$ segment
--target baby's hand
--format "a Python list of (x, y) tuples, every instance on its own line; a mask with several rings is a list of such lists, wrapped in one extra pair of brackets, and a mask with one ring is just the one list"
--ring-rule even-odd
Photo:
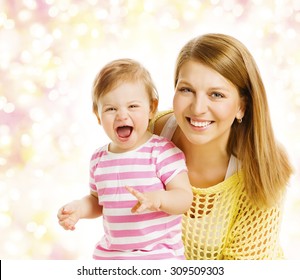
[(154, 192), (142, 193), (130, 187), (126, 186), (126, 188), (130, 193), (136, 197), (138, 201), (137, 203), (131, 210), (132, 213), (140, 213), (146, 210), (156, 211), (160, 211), (161, 202), (160, 197), (160, 192)]
[(78, 201), (74, 201), (72, 202), (67, 204), (61, 208), (59, 210), (57, 215), (59, 222), (60, 225), (66, 230), (73, 230), (75, 229), (75, 225), (78, 221), (80, 218), (80, 207)]

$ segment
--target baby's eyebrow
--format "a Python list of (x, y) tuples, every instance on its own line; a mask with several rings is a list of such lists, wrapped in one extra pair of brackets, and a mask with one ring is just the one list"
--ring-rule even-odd
[(115, 107), (117, 105), (109, 104), (103, 104), (102, 106), (103, 108), (110, 107)]
[(132, 100), (127, 103), (140, 103), (142, 101), (140, 100)]

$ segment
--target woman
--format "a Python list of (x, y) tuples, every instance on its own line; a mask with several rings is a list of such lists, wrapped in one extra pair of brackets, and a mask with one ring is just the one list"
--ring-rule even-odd
[(286, 153), (280, 145), (276, 142), (271, 124), (265, 89), (258, 69), (252, 56), (244, 45), (233, 37), (221, 34), (208, 34), (193, 39), (184, 46), (178, 56), (175, 72), (175, 93), (173, 103), (174, 113), (166, 112), (158, 115), (152, 125), (154, 132), (172, 140), (185, 154), (194, 196), (193, 203), (183, 220), (183, 237), (186, 259), (276, 259), (284, 257), (279, 242), (279, 234), (283, 199), (286, 187), (292, 172), (292, 168)]

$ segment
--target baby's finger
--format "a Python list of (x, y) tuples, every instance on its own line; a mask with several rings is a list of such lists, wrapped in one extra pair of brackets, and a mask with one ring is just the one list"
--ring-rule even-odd
[(148, 207), (144, 204), (140, 204), (139, 208), (138, 206), (137, 209), (136, 208), (135, 213), (139, 214), (140, 213), (144, 212)]
[(58, 219), (59, 221), (63, 221), (69, 219), (70, 217), (70, 215), (69, 214), (65, 215), (61, 214), (63, 215), (58, 215)]
[(62, 210), (58, 212), (57, 216), (58, 220), (59, 220), (61, 221), (66, 219), (69, 218), (72, 213), (72, 211), (65, 211), (63, 208)]
[(141, 204), (138, 202), (132, 207), (131, 211), (132, 213), (136, 213), (137, 209), (139, 208)]
[(57, 213), (57, 217), (59, 220), (62, 215), (63, 209), (63, 207), (59, 209)]
[(58, 219), (60, 215), (61, 216), (65, 214), (71, 214), (71, 211), (70, 210), (66, 210), (66, 209), (67, 208), (63, 207), (59, 209), (57, 215)]
[(74, 211), (75, 210), (69, 207), (70, 206), (66, 206), (62, 208), (62, 214), (68, 214), (68, 215), (73, 213)]
[(145, 198), (144, 194), (130, 187), (126, 186), (125, 188), (133, 195), (141, 202), (145, 200)]
[(75, 225), (71, 223), (64, 220), (65, 221), (59, 221), (59, 224), (66, 230), (73, 230), (71, 231), (75, 230)]

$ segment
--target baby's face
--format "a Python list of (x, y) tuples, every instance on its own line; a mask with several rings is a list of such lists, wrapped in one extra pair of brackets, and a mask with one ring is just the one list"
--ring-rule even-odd
[(98, 113), (100, 118), (100, 122), (109, 138), (110, 138), (112, 142), (109, 149), (113, 152), (123, 152), (135, 149), (148, 140), (151, 134), (147, 131), (149, 120), (154, 116), (150, 109), (152, 108), (149, 96), (143, 83), (138, 81), (133, 82), (127, 82), (121, 83), (110, 91), (100, 97), (98, 101)]

